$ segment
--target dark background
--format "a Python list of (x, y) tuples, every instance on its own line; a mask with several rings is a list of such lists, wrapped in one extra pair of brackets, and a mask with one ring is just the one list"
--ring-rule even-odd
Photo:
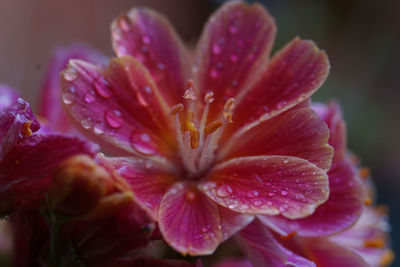
[[(313, 99), (322, 100), (338, 99), (341, 103), (348, 126), (349, 144), (350, 149), (362, 158), (363, 164), (371, 168), (378, 192), (379, 202), (390, 206), (393, 243), (394, 249), (398, 251), (400, 240), (400, 202), (399, 198), (400, 182), (400, 83), (400, 0), (265, 0), (261, 1), (275, 18), (278, 26), (278, 31), (275, 51), (296, 36), (313, 40), (322, 48), (326, 50), (332, 66), (329, 78)], [(112, 56), (109, 34), (109, 25), (113, 18), (134, 6), (145, 5), (156, 9), (168, 16), (184, 40), (189, 44), (194, 45), (209, 14), (224, 1), (200, 0), (195, 1), (181, 0), (114, 0), (73, 0), (65, 1), (43, 0), (0, 0), (0, 81), (19, 89), (24, 98), (32, 102), (35, 109), (37, 104), (38, 92), (45, 68), (54, 45), (64, 45), (77, 41), (84, 42)]]

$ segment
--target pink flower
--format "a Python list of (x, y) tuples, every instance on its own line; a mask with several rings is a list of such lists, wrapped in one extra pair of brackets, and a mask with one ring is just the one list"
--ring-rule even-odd
[(328, 173), (331, 189), (329, 199), (323, 204), (319, 206), (313, 214), (305, 218), (290, 220), (281, 216), (261, 216), (239, 234), (236, 238), (243, 251), (254, 266), (285, 266), (289, 264), (297, 266), (386, 266), (390, 264), (393, 259), (393, 252), (389, 249), (388, 238), (388, 227), (386, 213), (382, 208), (369, 206), (373, 204), (373, 199), (370, 181), (360, 175), (352, 158), (347, 151), (346, 140), (346, 127), (338, 103), (331, 103), (327, 105), (317, 104), (312, 106), (328, 125), (331, 134), (329, 142), (335, 149), (332, 166)]
[(112, 38), (114, 50), (118, 57), (112, 59), (107, 67), (78, 60), (71, 60), (68, 68), (62, 74), (62, 100), (69, 115), (87, 136), (120, 157), (112, 159), (114, 165), (130, 185), (136, 201), (159, 225), (162, 236), (168, 244), (183, 254), (200, 255), (212, 253), (219, 244), (251, 222), (255, 215), (279, 215), (287, 219), (297, 219), (309, 216), (328, 199), (330, 189), (326, 171), (330, 168), (333, 150), (328, 144), (329, 132), (327, 126), (310, 107), (309, 97), (322, 85), (329, 71), (329, 64), (325, 53), (317, 48), (313, 42), (295, 39), (269, 59), (276, 31), (274, 21), (264, 8), (259, 5), (249, 6), (240, 2), (231, 2), (220, 9), (208, 20), (193, 57), (184, 46), (168, 21), (156, 12), (144, 8), (134, 9), (114, 21), (112, 25)]

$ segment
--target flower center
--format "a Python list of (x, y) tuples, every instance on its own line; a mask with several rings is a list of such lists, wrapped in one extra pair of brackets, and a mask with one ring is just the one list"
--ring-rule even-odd
[(175, 116), (176, 126), (176, 136), (179, 146), (179, 150), (182, 161), (189, 178), (193, 179), (197, 177), (199, 173), (203, 173), (213, 163), (218, 142), (227, 123), (233, 123), (232, 118), (234, 106), (234, 99), (230, 98), (225, 102), (224, 109), (219, 118), (214, 121), (207, 124), (207, 118), (211, 104), (214, 100), (214, 95), (212, 91), (208, 91), (204, 97), (204, 107), (200, 110), (195, 92), (193, 88), (193, 82), (191, 79), (183, 96), (185, 104), (181, 103), (173, 106), (170, 112), (172, 116)]

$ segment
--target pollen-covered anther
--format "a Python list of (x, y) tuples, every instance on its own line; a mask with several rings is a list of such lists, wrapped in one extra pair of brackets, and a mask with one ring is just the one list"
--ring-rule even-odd
[(33, 121), (30, 120), (26, 121), (23, 125), (22, 131), (22, 135), (25, 137), (28, 137), (32, 135), (32, 133), (31, 126), (32, 122)]
[(214, 132), (224, 124), (220, 121), (215, 121), (210, 123), (206, 126), (206, 127), (204, 131), (205, 135), (206, 135), (210, 134)]
[(369, 248), (382, 248), (384, 247), (386, 242), (385, 241), (383, 238), (371, 238), (373, 239), (369, 239), (364, 242), (364, 247)]
[(196, 129), (192, 130), (190, 130), (190, 144), (192, 149), (195, 149), (199, 147), (200, 135), (199, 131)]
[(189, 80), (187, 85), (187, 89), (184, 93), (183, 98), (186, 100), (196, 100), (196, 95), (194, 89), (193, 80)]
[(227, 100), (224, 106), (223, 116), (229, 123), (233, 123), (232, 117), (233, 115), (233, 111), (235, 107), (235, 102), (234, 98), (231, 98)]
[(214, 93), (212, 91), (208, 91), (205, 95), (204, 97), (204, 101), (209, 104), (213, 102), (215, 100), (214, 97)]
[(182, 112), (184, 108), (184, 105), (181, 103), (175, 105), (171, 108), (170, 113), (170, 114), (175, 116), (177, 114)]

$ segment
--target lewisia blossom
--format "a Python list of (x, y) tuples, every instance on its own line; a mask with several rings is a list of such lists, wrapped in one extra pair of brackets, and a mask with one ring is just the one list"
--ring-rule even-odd
[[(211, 254), (219, 244), (249, 224), (256, 215), (274, 216), (286, 227), (287, 222), (311, 216), (329, 197), (330, 187), (327, 172), (331, 165), (333, 150), (328, 143), (329, 131), (322, 119), (311, 109), (309, 97), (319, 88), (329, 73), (328, 57), (311, 42), (296, 38), (269, 59), (276, 29), (273, 19), (262, 6), (231, 1), (212, 15), (205, 27), (193, 57), (185, 47), (167, 20), (156, 12), (144, 8), (134, 9), (118, 18), (112, 23), (112, 42), (116, 55), (107, 66), (89, 63), (82, 60), (71, 60), (67, 69), (62, 72), (62, 100), (69, 115), (89, 138), (101, 144), (103, 148), (121, 157), (111, 159), (119, 174), (129, 183), (136, 202), (158, 223), (161, 234), (167, 243), (182, 254), (199, 255)], [(310, 221), (308, 228), (318, 227), (317, 222)], [(339, 224), (349, 225), (347, 221)]]

